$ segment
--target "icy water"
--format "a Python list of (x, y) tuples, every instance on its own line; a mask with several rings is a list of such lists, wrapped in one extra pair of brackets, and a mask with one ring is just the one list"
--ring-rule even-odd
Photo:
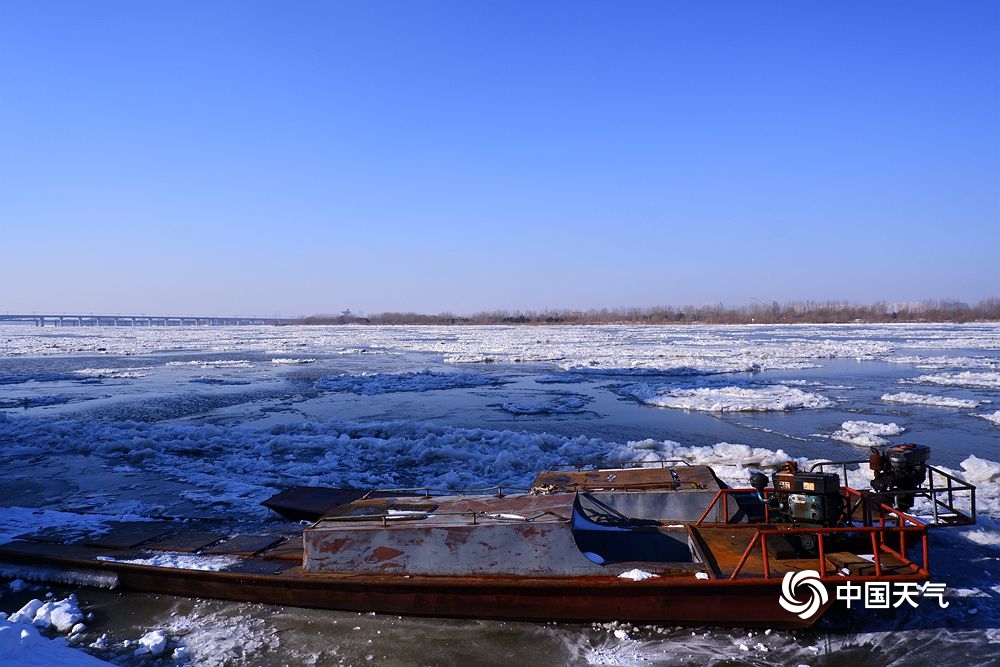
[[(92, 619), (70, 642), (117, 664), (277, 665), (318, 664), (615, 664), (896, 665), (948, 660), (958, 664), (997, 664), (1000, 632), (1000, 325), (954, 325), (733, 327), (468, 327), (66, 328), (0, 327), (0, 537), (10, 537), (41, 523), (72, 523), (80, 510), (105, 516), (200, 516), (240, 522), (277, 522), (258, 503), (284, 486), (299, 484), (456, 488), (527, 484), (537, 471), (559, 463), (616, 463), (658, 458), (681, 458), (714, 465), (729, 482), (746, 484), (750, 469), (786, 460), (863, 459), (870, 445), (913, 441), (931, 446), (933, 461), (979, 485), (979, 526), (935, 533), (931, 561), (935, 581), (947, 582), (949, 605), (861, 612), (836, 609), (809, 631), (507, 623), (414, 619), (127, 594), (99, 589), (56, 587), (56, 598), (74, 591)], [(135, 640), (159, 628), (170, 637), (162, 657), (135, 656)], [(0, 595), (0, 610), (13, 611), (47, 587)]]

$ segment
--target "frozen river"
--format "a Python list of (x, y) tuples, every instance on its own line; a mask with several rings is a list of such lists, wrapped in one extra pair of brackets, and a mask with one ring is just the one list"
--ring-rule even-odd
[[(560, 463), (611, 463), (679, 457), (715, 465), (728, 481), (746, 484), (748, 469), (784, 461), (864, 458), (870, 445), (913, 441), (931, 446), (933, 463), (953, 470), (980, 486), (980, 525), (936, 534), (931, 570), (949, 586), (950, 608), (833, 613), (808, 632), (527, 624), (407, 619), (59, 588), (57, 597), (75, 590), (82, 609), (95, 615), (69, 642), (119, 664), (151, 664), (151, 656), (135, 656), (135, 640), (156, 629), (170, 638), (160, 664), (512, 664), (704, 664), (739, 660), (752, 664), (921, 664), (947, 659), (963, 664), (993, 664), (1000, 639), (1000, 324), (971, 325), (664, 327), (332, 327), (68, 328), (0, 327), (0, 532), (7, 538), (42, 522), (67, 522), (83, 511), (109, 516), (206, 516), (239, 521), (275, 521), (258, 503), (282, 487), (299, 484), (395, 487), (415, 485), (450, 488), (527, 484), (538, 470)], [(29, 589), (0, 596), (0, 610), (13, 611), (45, 589)]]

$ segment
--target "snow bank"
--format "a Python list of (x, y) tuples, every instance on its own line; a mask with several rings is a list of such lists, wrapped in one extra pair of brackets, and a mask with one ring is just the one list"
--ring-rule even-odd
[(921, 405), (956, 408), (965, 408), (969, 409), (978, 407), (979, 402), (974, 400), (967, 400), (931, 395), (902, 392), (900, 393), (882, 395), (881, 400), (894, 403)]
[(902, 434), (906, 429), (894, 423), (885, 424), (866, 421), (847, 421), (842, 424), (840, 429), (832, 434), (832, 439), (855, 445), (867, 447), (886, 446), (890, 442), (885, 438)]
[(633, 397), (649, 405), (687, 410), (714, 412), (755, 411), (780, 411), (823, 408), (832, 406), (833, 402), (817, 394), (782, 385), (754, 388), (745, 388), (734, 386), (715, 389), (709, 388), (687, 389), (669, 389), (646, 384), (621, 387), (618, 392)]

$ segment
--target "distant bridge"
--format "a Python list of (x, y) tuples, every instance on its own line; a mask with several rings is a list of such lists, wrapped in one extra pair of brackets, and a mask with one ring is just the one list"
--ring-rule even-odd
[(144, 315), (62, 314), (0, 314), (0, 323), (10, 322), (19, 323), (32, 323), (36, 326), (158, 326), (239, 326), (292, 324), (296, 320), (292, 318), (268, 317), (241, 317), (153, 315)]

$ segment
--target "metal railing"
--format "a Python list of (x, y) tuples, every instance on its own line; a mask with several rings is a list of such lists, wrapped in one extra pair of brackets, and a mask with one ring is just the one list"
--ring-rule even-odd
[[(892, 498), (907, 497), (928, 499), (931, 506), (932, 520), (923, 522), (930, 527), (974, 525), (976, 521), (976, 487), (969, 483), (934, 466), (924, 464), (928, 472), (927, 478), (928, 488), (920, 487), (915, 489), (878, 492), (880, 498)], [(854, 464), (868, 464), (867, 459), (845, 461), (820, 461), (810, 466), (810, 472), (832, 466), (840, 466), (841, 484), (847, 487), (847, 466)], [(958, 508), (957, 500), (967, 500), (970, 508), (967, 513)], [(941, 500), (945, 495), (948, 500)]]
[[(814, 535), (817, 547), (816, 570), (823, 580), (843, 580), (840, 575), (827, 576), (827, 538), (845, 536), (856, 539), (867, 535), (872, 549), (874, 570), (874, 578), (883, 576), (885, 570), (878, 554), (888, 554), (899, 560), (901, 565), (910, 568), (913, 575), (929, 577), (929, 558), (928, 525), (918, 519), (880, 501), (871, 494), (845, 487), (841, 490), (851, 507), (851, 500), (856, 499), (851, 514), (860, 507), (862, 511), (862, 526), (810, 527), (789, 523), (779, 528), (770, 524), (770, 512), (768, 504), (764, 503), (764, 523), (757, 529), (728, 578), (737, 580), (743, 572), (755, 551), (760, 550), (764, 581), (775, 581), (781, 577), (771, 575), (767, 538)], [(721, 501), (723, 522), (714, 522), (730, 525), (728, 496), (736, 494), (756, 494), (755, 489), (720, 489), (694, 526), (702, 526), (711, 512)], [(920, 562), (915, 562), (907, 554), (907, 538), (920, 537)], [(898, 538), (898, 548), (890, 543)], [(853, 578), (865, 579), (864, 574)], [(772, 488), (764, 492), (773, 492)]]

